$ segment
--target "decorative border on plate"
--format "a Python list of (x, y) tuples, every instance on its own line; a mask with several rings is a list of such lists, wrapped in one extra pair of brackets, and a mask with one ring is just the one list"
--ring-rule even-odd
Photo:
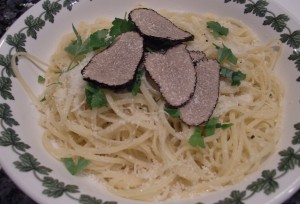
[[(296, 151), (293, 146), (294, 146), (300, 144), (300, 122), (294, 125), (295, 133), (292, 140), (292, 146), (289, 147), (283, 150), (278, 153), (280, 157), (280, 161), (277, 165), (277, 169), (271, 169), (262, 171), (261, 177), (251, 183), (247, 186), (245, 190), (235, 190), (231, 192), (229, 196), (215, 203), (216, 204), (242, 204), (242, 203), (256, 194), (262, 192), (267, 195), (273, 193), (279, 188), (279, 184), (277, 180), (286, 175), (290, 171), (295, 169), (295, 167), (300, 167), (300, 147), (296, 147)], [(270, 4), (265, 0), (260, 0), (256, 1), (250, 0), (225, 0), (225, 4), (232, 1), (241, 4), (245, 4), (244, 14), (252, 13), (259, 17), (264, 17), (265, 19), (263, 23), (264, 26), (268, 25), (272, 27), (276, 32), (280, 33), (284, 31), (288, 31), (287, 32), (280, 34), (280, 40), (287, 45), (293, 49), (293, 53), (287, 58), (290, 60), (295, 61), (296, 68), (300, 71), (300, 51), (298, 50), (300, 46), (300, 30), (293, 31), (287, 26), (287, 22), (291, 19), (286, 15), (282, 14), (277, 15), (266, 7)], [(297, 79), (298, 83), (300, 80), (300, 76)]]
[[(80, 194), (79, 198), (73, 195), (79, 193), (79, 186), (66, 184), (50, 176), (52, 169), (42, 165), (33, 155), (28, 152), (31, 147), (27, 144), (21, 141), (20, 137), (12, 127), (20, 125), (13, 117), (10, 106), (6, 103), (0, 103), (0, 125), (3, 130), (0, 136), (0, 146), (11, 148), (13, 152), (19, 156), (19, 160), (12, 162), (20, 172), (32, 172), (36, 179), (41, 182), (44, 188), (42, 193), (49, 197), (57, 198), (65, 195), (74, 200), (84, 204), (117, 204), (117, 201), (103, 201), (89, 195)], [(5, 100), (15, 100), (11, 92), (12, 84), (11, 78), (15, 76), (11, 67), (11, 58), (14, 52), (25, 52), (26, 39), (30, 37), (37, 40), (37, 34), (45, 25), (47, 21), (53, 24), (55, 16), (64, 8), (71, 11), (73, 7), (80, 0), (64, 0), (61, 4), (61, 0), (52, 1), (46, 0), (42, 3), (43, 12), (37, 17), (30, 15), (25, 18), (24, 22), (25, 26), (16, 33), (12, 35), (8, 35), (5, 42), (11, 47), (6, 56), (0, 54), (0, 66), (2, 66), (0, 81), (0, 96)], [(294, 125), (295, 133), (293, 137), (291, 146), (279, 152), (280, 160), (276, 169), (266, 170), (262, 171), (261, 177), (247, 186), (245, 190), (233, 190), (230, 195), (222, 200), (215, 202), (215, 204), (230, 204), (237, 203), (241, 204), (245, 201), (258, 193), (265, 193), (267, 196), (276, 191), (279, 187), (277, 180), (284, 176), (290, 171), (300, 166), (300, 146), (296, 151), (294, 146), (300, 144), (300, 122)], [(260, 0), (256, 1), (250, 0), (225, 0), (225, 4), (232, 1), (239, 4), (245, 4), (244, 14), (252, 13), (259, 17), (265, 17), (263, 25), (269, 25), (278, 33), (287, 32), (280, 34), (280, 40), (293, 49), (293, 53), (289, 56), (289, 60), (294, 61), (296, 67), (300, 72), (300, 30), (293, 31), (286, 25), (290, 18), (284, 14), (277, 15), (267, 8), (269, 3), (265, 0)], [(300, 83), (300, 77), (296, 80)]]
[[(65, 195), (69, 197), (69, 198), (82, 204), (117, 204), (117, 201), (104, 201), (95, 197), (89, 196), (91, 195), (82, 194), (78, 197), (75, 196), (76, 193), (80, 193), (79, 187), (75, 185), (66, 184), (50, 176), (52, 169), (42, 165), (33, 155), (28, 152), (31, 147), (27, 144), (21, 141), (20, 137), (12, 127), (19, 125), (19, 124), (13, 117), (10, 106), (6, 103), (0, 103), (0, 125), (3, 130), (0, 137), (0, 146), (7, 147), (11, 147), (12, 151), (19, 156), (19, 160), (12, 162), (20, 172), (32, 172), (35, 178), (42, 183), (44, 190), (41, 192), (48, 197), (57, 198)], [(25, 46), (27, 38), (37, 39), (38, 32), (44, 27), (47, 21), (54, 24), (54, 18), (63, 8), (71, 11), (74, 5), (80, 1), (78, 0), (64, 0), (61, 4), (61, 0), (52, 1), (46, 0), (42, 4), (42, 8), (44, 11), (37, 17), (30, 15), (26, 17), (24, 21), (25, 27), (21, 28), (18, 32), (12, 35), (7, 35), (5, 42), (11, 47), (6, 56), (0, 54), (0, 64), (2, 67), (0, 79), (0, 96), (5, 100), (14, 100), (14, 97), (11, 92), (12, 84), (11, 78), (15, 77), (11, 65), (11, 59), (14, 52), (26, 52)]]

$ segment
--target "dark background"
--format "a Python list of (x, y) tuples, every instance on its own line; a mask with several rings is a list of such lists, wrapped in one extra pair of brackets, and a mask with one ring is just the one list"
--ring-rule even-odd
[[(0, 0), (0, 39), (2, 36), (13, 22), (34, 4), (40, 0)], [(5, 173), (1, 168), (0, 173), (0, 204), (36, 204), (31, 198), (26, 195), (20, 190), (18, 188)], [(296, 194), (283, 204), (300, 204), (300, 189)]]

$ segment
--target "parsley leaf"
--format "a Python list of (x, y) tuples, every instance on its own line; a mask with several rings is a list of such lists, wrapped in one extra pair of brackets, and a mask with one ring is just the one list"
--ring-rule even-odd
[(168, 113), (171, 117), (176, 118), (178, 118), (180, 115), (180, 111), (178, 109), (172, 108), (165, 108), (164, 111)]
[(226, 124), (217, 123), (216, 126), (216, 128), (220, 128), (224, 130), (232, 126), (234, 124), (230, 123)]
[(135, 26), (133, 22), (129, 20), (117, 18), (116, 17), (112, 23), (114, 25), (111, 28), (109, 33), (112, 38), (115, 38), (121, 34), (129, 31), (133, 31), (135, 30)]
[(65, 51), (72, 55), (72, 56), (76, 56), (78, 51), (82, 45), (82, 41), (81, 37), (77, 31), (74, 25), (72, 23), (72, 27), (74, 34), (75, 32), (76, 38), (76, 40), (72, 41), (70, 45), (65, 48)]
[(133, 85), (133, 87), (131, 91), (132, 95), (135, 96), (136, 96), (139, 90), (140, 90), (141, 82), (141, 78), (144, 72), (144, 69), (141, 67), (139, 67), (137, 71), (136, 78), (135, 76), (135, 81)]
[(144, 52), (150, 52), (150, 53), (155, 51), (151, 48), (147, 46), (144, 46)]
[(204, 127), (204, 135), (206, 136), (210, 136), (215, 134), (216, 127), (217, 128), (226, 129), (232, 126), (233, 125), (232, 123), (226, 124), (224, 124), (218, 123), (218, 118), (213, 117), (211, 118), (207, 121), (207, 122)]
[(220, 64), (224, 61), (227, 60), (233, 64), (236, 65), (237, 63), (237, 57), (232, 53), (231, 49), (230, 49), (223, 44), (223, 47), (219, 47), (218, 45), (214, 44), (217, 49), (218, 49), (218, 53), (217, 60)]
[(213, 21), (209, 21), (208, 23), (207, 21), (207, 28), (208, 28), (212, 30), (212, 34), (216, 37), (223, 36), (227, 36), (229, 32), (229, 29), (220, 25), (218, 22)]
[(80, 172), (89, 164), (90, 164), (91, 161), (89, 160), (84, 159), (83, 157), (80, 157), (76, 159), (76, 164), (75, 161), (71, 158), (62, 158), (62, 160), (65, 166), (69, 172), (73, 175), (74, 175)]
[(99, 30), (93, 33), (83, 42), (75, 27), (72, 24), (73, 30), (77, 38), (77, 40), (73, 41), (70, 45), (65, 48), (65, 52), (66, 51), (74, 57), (77, 57), (81, 55), (86, 54), (94, 50), (101, 48), (105, 48), (111, 44), (111, 43), (107, 38), (108, 31), (107, 29)]
[(210, 118), (205, 125), (204, 130), (204, 132), (205, 136), (210, 136), (215, 134), (216, 125), (218, 121), (218, 119), (214, 117), (212, 118)]
[(39, 75), (38, 78), (38, 83), (44, 83), (45, 82), (45, 78), (43, 76)]
[(103, 30), (99, 30), (93, 33), (87, 38), (78, 51), (77, 55), (81, 55), (86, 54), (92, 51), (96, 50), (100, 48), (104, 48), (108, 47), (111, 43), (112, 42), (107, 39), (108, 31), (107, 29), (101, 29)]
[(245, 74), (240, 71), (236, 71), (238, 72), (233, 72), (232, 77), (232, 84), (230, 85), (235, 86), (239, 86), (241, 82), (242, 79), (243, 81), (246, 77), (246, 74)]
[(222, 77), (231, 79), (232, 83), (230, 84), (233, 86), (238, 86), (242, 83), (240, 82), (246, 78), (246, 74), (242, 73), (244, 72), (238, 71), (234, 71), (226, 67), (222, 66), (221, 67), (220, 72), (220, 76), (222, 76)]
[(205, 144), (204, 139), (201, 134), (201, 132), (199, 127), (196, 127), (193, 134), (189, 139), (189, 145), (190, 143), (193, 147), (197, 147), (198, 146), (202, 148), (205, 148)]
[[(83, 42), (81, 38), (81, 37), (76, 29), (72, 23), (72, 27), (73, 31), (74, 32), (76, 36), (76, 40), (72, 41), (64, 50), (74, 57), (72, 59), (67, 69), (67, 71), (71, 70), (72, 69), (77, 65), (73, 66), (72, 66), (76, 58), (80, 56), (101, 48), (107, 48), (113, 41), (116, 37), (122, 33), (135, 30), (135, 27), (132, 21), (116, 18), (115, 19), (112, 23), (113, 25), (110, 30), (106, 29), (99, 30), (93, 33)], [(109, 33), (110, 37), (108, 35)]]
[(85, 87), (86, 101), (86, 102), (89, 106), (92, 109), (97, 107), (108, 106), (105, 96), (105, 95), (101, 89), (95, 85), (91, 83), (87, 83)]

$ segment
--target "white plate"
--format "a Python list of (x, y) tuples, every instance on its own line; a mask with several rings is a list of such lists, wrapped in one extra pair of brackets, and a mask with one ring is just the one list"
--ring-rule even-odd
[[(124, 199), (111, 194), (104, 190), (95, 187), (96, 183), (88, 179), (75, 177), (68, 174), (62, 164), (46, 153), (41, 143), (42, 130), (38, 125), (39, 114), (18, 82), (6, 69), (11, 54), (15, 53), (17, 49), (24, 49), (43, 60), (48, 61), (62, 35), (71, 31), (71, 23), (76, 24), (81, 21), (92, 21), (98, 17), (107, 17), (112, 19), (116, 17), (123, 17), (125, 12), (130, 10), (141, 1), (135, 0), (120, 1), (116, 0), (97, 0), (92, 1), (76, 0), (41, 1), (17, 20), (2, 39), (0, 45), (0, 67), (1, 71), (0, 84), (0, 122), (1, 126), (0, 145), (0, 160), (3, 168), (22, 190), (39, 203), (79, 203), (83, 195), (91, 199), (89, 203), (93, 203), (92, 197), (106, 201), (114, 201), (118, 203), (141, 203), (141, 202)], [(284, 43), (284, 51), (277, 65), (282, 68), (277, 71), (286, 89), (284, 117), (282, 135), (278, 147), (278, 151), (265, 162), (258, 171), (249, 176), (242, 182), (236, 185), (230, 186), (216, 192), (209, 193), (190, 199), (175, 201), (166, 201), (165, 203), (265, 203), (280, 203), (292, 195), (300, 186), (300, 125), (294, 126), (300, 122), (299, 101), (300, 95), (299, 88), (300, 52), (295, 59), (290, 58), (293, 52), (299, 50), (300, 42), (300, 26), (293, 17), (273, 1), (268, 1), (267, 5), (259, 8), (265, 11), (262, 16), (258, 16), (253, 13), (244, 14), (245, 8), (263, 3), (265, 1), (231, 0), (224, 1), (216, 0), (189, 0), (185, 1), (177, 0), (142, 0), (153, 8), (165, 8), (182, 11), (209, 12), (222, 16), (228, 16), (240, 19), (252, 28), (263, 41), (273, 37), (279, 38), (283, 34), (288, 36), (290, 41)], [(286, 23), (282, 32), (277, 32), (269, 25), (263, 25), (266, 16), (274, 15), (278, 17), (281, 13), (287, 15), (291, 18), (282, 23)], [(30, 68), (30, 64), (23, 62), (22, 69), (27, 81), (34, 91), (41, 92), (40, 88), (36, 83), (36, 77), (38, 73)], [(58, 190), (52, 197), (47, 196), (45, 192), (50, 188), (45, 183), (46, 179), (54, 184), (53, 190)], [(249, 185), (257, 181), (264, 183), (257, 191), (246, 189)], [(46, 3), (58, 6), (57, 12), (46, 9)], [(40, 26), (30, 24), (30, 16), (41, 22)], [(53, 14), (53, 24), (46, 18), (47, 14)], [(287, 162), (285, 170), (278, 168), (283, 162)], [(25, 169), (15, 164), (28, 164)], [(8, 137), (11, 139), (16, 136), (14, 142), (4, 139)], [(271, 194), (266, 194), (265, 190), (273, 190)], [(266, 177), (271, 172), (275, 174), (270, 177)]]

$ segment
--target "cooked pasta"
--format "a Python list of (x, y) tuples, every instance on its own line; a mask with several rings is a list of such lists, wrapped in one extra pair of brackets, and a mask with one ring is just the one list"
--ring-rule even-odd
[[(220, 90), (218, 103), (214, 111), (213, 116), (218, 118), (221, 123), (233, 123), (231, 127), (224, 130), (218, 128), (213, 136), (205, 137), (206, 148), (192, 147), (188, 141), (195, 128), (188, 126), (179, 119), (170, 117), (164, 110), (166, 104), (161, 95), (144, 74), (141, 80), (140, 92), (135, 97), (128, 91), (115, 92), (104, 88), (108, 106), (91, 110), (86, 104), (86, 100), (84, 87), (86, 83), (82, 78), (80, 71), (87, 63), (94, 53), (81, 60), (75, 69), (65, 71), (72, 58), (63, 49), (75, 38), (75, 34), (68, 34), (63, 37), (52, 57), (51, 63), (45, 75), (45, 90), (40, 99), (35, 99), (42, 114), (41, 119), (41, 124), (45, 129), (42, 141), (45, 148), (52, 156), (58, 159), (70, 157), (82, 157), (92, 162), (85, 169), (86, 174), (90, 174), (106, 185), (108, 190), (120, 196), (132, 199), (149, 201), (158, 200), (164, 200), (174, 197), (189, 197), (204, 192), (217, 190), (227, 185), (234, 184), (253, 172), (274, 152), (279, 138), (282, 109), (283, 88), (273, 71), (282, 48), (279, 40), (273, 40), (267, 43), (261, 42), (251, 29), (237, 19), (219, 17), (210, 14), (202, 15), (191, 13), (181, 13), (162, 10), (159, 12), (179, 27), (191, 33), (196, 37), (193, 41), (186, 43), (189, 50), (203, 50), (209, 58), (217, 58), (217, 50), (214, 45), (227, 45), (238, 58), (238, 63), (232, 69), (242, 71), (247, 76), (240, 86), (231, 86), (228, 80), (222, 79), (220, 83)], [(101, 18), (91, 24), (81, 23), (76, 27), (83, 40), (96, 30), (111, 27), (111, 20)], [(227, 37), (214, 37), (206, 26), (207, 21), (216, 21), (230, 30)]]

